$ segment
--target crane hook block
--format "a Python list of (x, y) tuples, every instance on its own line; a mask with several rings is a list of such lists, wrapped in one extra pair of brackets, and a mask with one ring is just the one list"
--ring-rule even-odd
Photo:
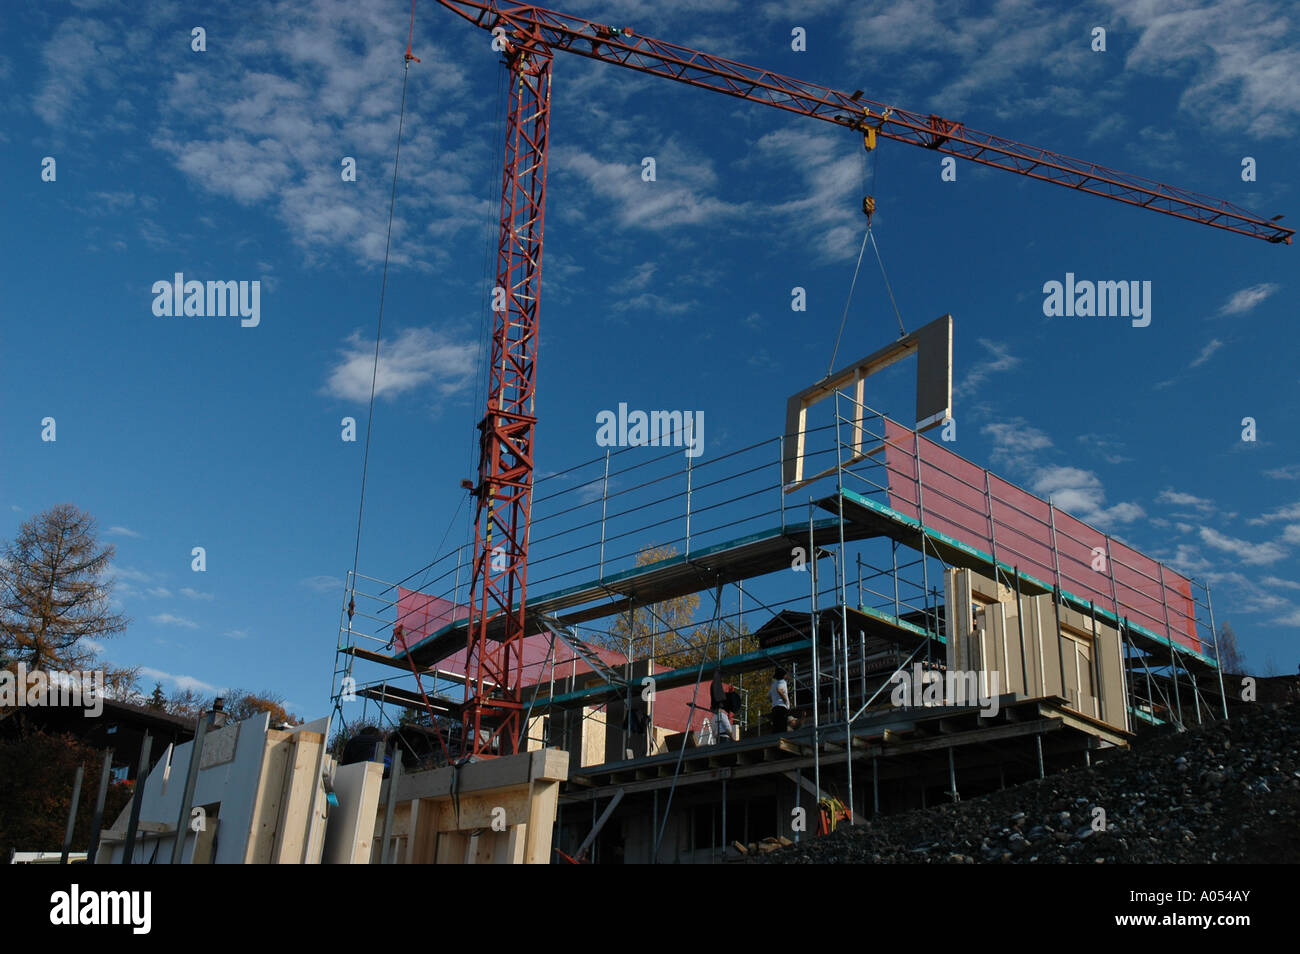
[(867, 195), (869, 196), (864, 196), (862, 206), (864, 214), (870, 219), (876, 209), (876, 203), (874, 197)]
[(876, 128), (869, 126), (863, 128), (864, 138), (864, 147), (867, 152), (871, 152), (875, 149), (877, 144)]

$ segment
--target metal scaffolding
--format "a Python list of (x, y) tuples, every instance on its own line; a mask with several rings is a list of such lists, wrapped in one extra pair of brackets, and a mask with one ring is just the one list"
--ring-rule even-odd
[[(842, 391), (835, 393), (834, 420), (804, 432), (806, 470), (823, 476), (792, 488), (780, 480), (789, 434), (700, 462), (679, 448), (620, 447), (536, 481), (530, 561), (529, 633), (547, 640), (546, 652), (524, 662), (527, 744), (550, 745), (573, 737), (573, 726), (616, 703), (625, 714), (651, 672), (659, 691), (698, 684), (717, 665), (732, 679), (779, 664), (787, 668), (811, 757), (812, 791), (822, 793), (824, 761), (842, 762), (849, 807), (866, 804), (854, 770), (862, 727), (891, 705), (884, 690), (911, 665), (943, 666), (947, 609), (939, 584), (951, 567), (972, 568), (1024, 598), (1049, 594), (1058, 617), (1067, 608), (1118, 631), (1124, 656), (1126, 728), (1227, 715), (1209, 589), (1162, 565), (864, 406)], [(349, 576), (336, 645), (332, 695), (339, 712), (350, 700), (418, 708), (425, 706), (449, 730), (458, 720), (468, 665), (465, 630), (470, 544), (446, 552), (397, 584), (360, 574)], [(717, 609), (708, 625), (673, 617), (672, 603), (712, 591)], [(683, 750), (709, 713), (693, 696), (686, 721), (648, 726), (676, 737)], [(741, 722), (748, 739), (762, 734), (757, 705), (747, 700)], [(872, 757), (871, 807), (880, 805), (880, 772)], [(425, 696), (402, 687), (423, 677), (432, 688)], [(958, 797), (956, 767), (949, 749), (950, 796)], [(358, 663), (387, 672), (358, 680)], [(623, 749), (629, 748), (628, 718), (623, 717)]]

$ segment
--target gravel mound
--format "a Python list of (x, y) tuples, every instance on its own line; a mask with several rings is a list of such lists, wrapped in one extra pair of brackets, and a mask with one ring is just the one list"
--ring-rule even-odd
[(752, 863), (1290, 863), (1300, 862), (1300, 700), (1279, 704), (1257, 704), (1227, 721), (1140, 737), (1129, 750), (1112, 750), (1090, 768), (1080, 768), (962, 802), (873, 819), (747, 860)]

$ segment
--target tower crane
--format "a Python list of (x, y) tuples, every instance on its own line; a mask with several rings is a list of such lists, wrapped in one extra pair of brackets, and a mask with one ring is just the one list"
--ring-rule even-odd
[(480, 422), (480, 460), (476, 482), (465, 481), (477, 502), (462, 737), (469, 755), (511, 754), (519, 750), (523, 712), (521, 690), (528, 554), (536, 428), (535, 396), (553, 56), (560, 51), (839, 125), (862, 135), (866, 150), (874, 149), (880, 139), (893, 140), (1215, 228), (1276, 243), (1291, 244), (1294, 231), (1229, 202), (968, 128), (964, 123), (867, 100), (862, 91), (843, 92), (615, 27), (535, 6), (461, 0), (437, 0), (443, 6), (490, 34), (510, 73), (496, 271), (496, 287), (504, 290), (504, 309), (494, 310), (487, 408)]

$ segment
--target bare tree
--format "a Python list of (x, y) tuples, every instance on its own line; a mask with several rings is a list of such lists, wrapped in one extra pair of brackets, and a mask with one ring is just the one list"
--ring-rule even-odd
[(1245, 673), (1245, 656), (1241, 653), (1235, 633), (1229, 622), (1225, 621), (1219, 629), (1218, 638), (1218, 648), (1221, 671), (1237, 675)]
[(114, 555), (114, 547), (97, 543), (95, 518), (71, 504), (60, 504), (23, 522), (14, 541), (0, 544), (0, 652), (31, 669), (61, 668), (67, 670), (87, 668), (95, 654), (85, 641), (107, 639), (124, 631), (130, 620), (111, 611), (112, 580), (105, 576)]
[(165, 709), (168, 713), (190, 719), (197, 719), (206, 709), (210, 708), (210, 701), (204, 696), (192, 688), (179, 689), (167, 698)]

